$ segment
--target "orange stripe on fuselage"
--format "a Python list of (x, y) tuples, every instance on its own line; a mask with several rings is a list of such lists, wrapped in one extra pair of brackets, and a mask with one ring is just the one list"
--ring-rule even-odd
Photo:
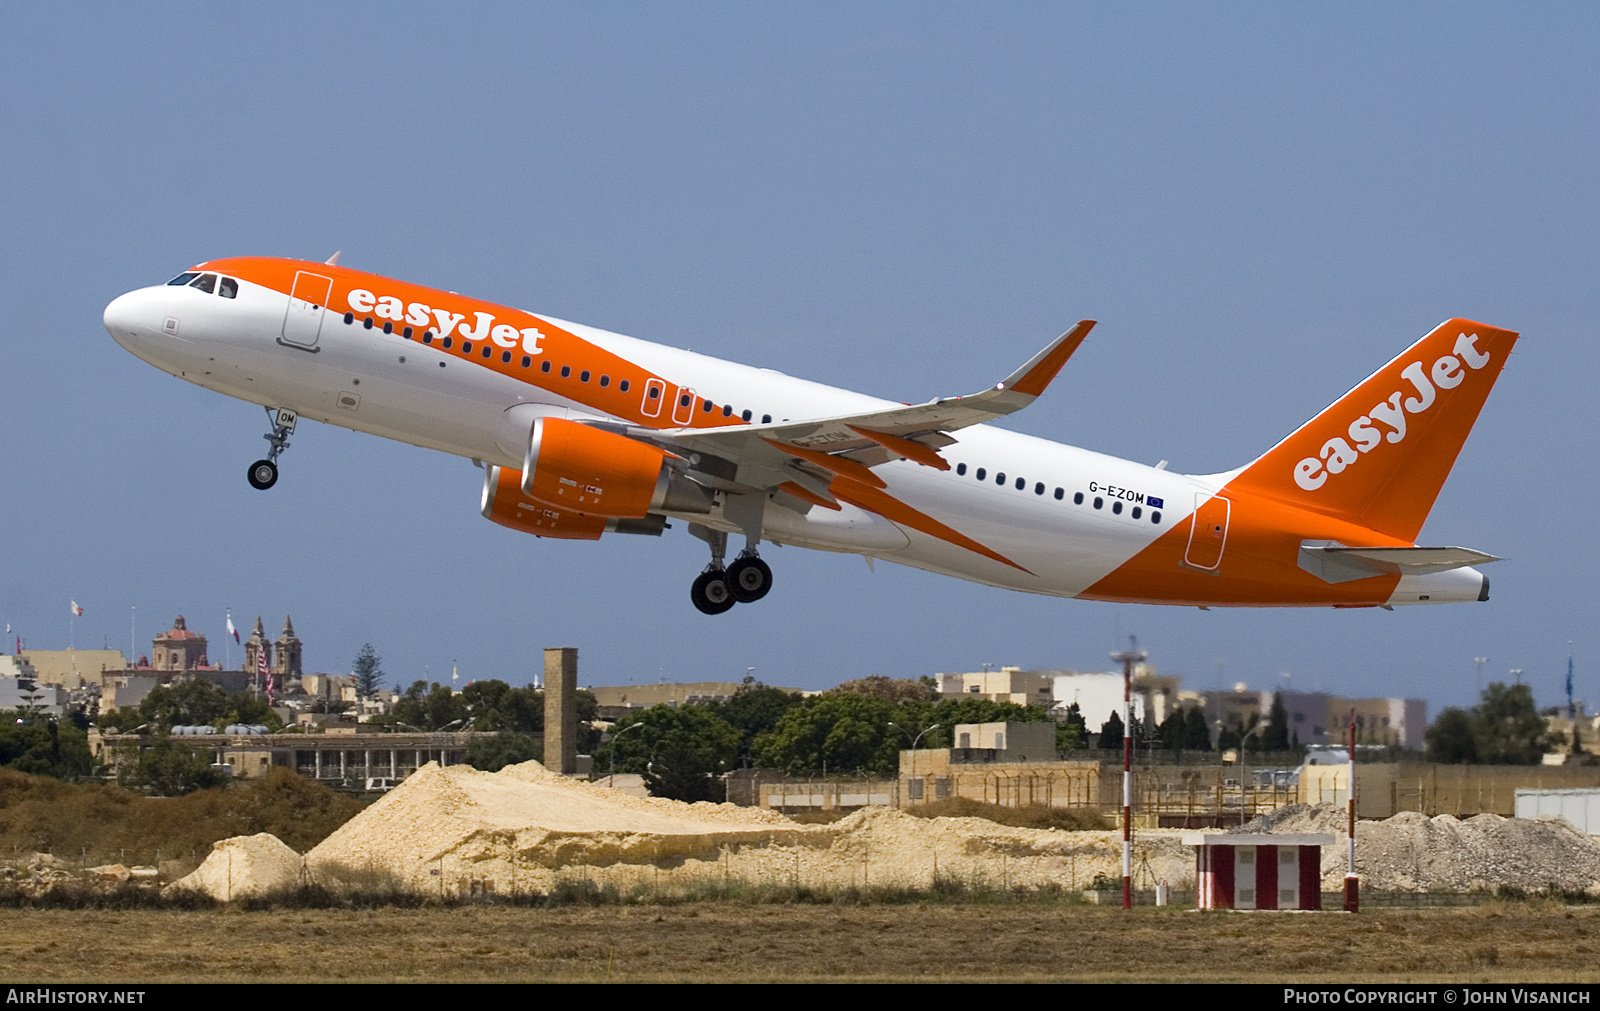
[(1079, 598), (1138, 603), (1165, 603), (1204, 606), (1251, 606), (1368, 605), (1386, 603), (1401, 577), (1385, 574), (1341, 583), (1328, 583), (1297, 565), (1302, 540), (1323, 540), (1362, 546), (1410, 546), (1408, 542), (1357, 525), (1285, 505), (1269, 498), (1242, 491), (1230, 485), (1217, 494), (1231, 503), (1226, 541), (1220, 563), (1214, 572), (1196, 570), (1185, 565), (1193, 520), (1177, 524), (1118, 568), (1079, 594)]
[(1031, 571), (933, 518), (915, 509), (884, 491), (840, 475), (831, 482), (828, 490), (839, 499), (900, 524), (995, 560), (1034, 576)]
[[(673, 382), (523, 310), (334, 265), (269, 257), (238, 257), (210, 261), (195, 268), (232, 275), (286, 295), (291, 293), (296, 275), (301, 271), (330, 278), (334, 286), (327, 311), (341, 320), (346, 312), (354, 313), (357, 324), (370, 315), (378, 328), (386, 321), (372, 310), (358, 311), (348, 301), (352, 290), (366, 290), (379, 297), (396, 298), (403, 307), (418, 305), (463, 317), (459, 325), (478, 326), (478, 312), (494, 317), (490, 323), (540, 331), (539, 353), (531, 355), (534, 364), (524, 370), (520, 363), (525, 353), (520, 338), (514, 348), (497, 344), (486, 335), (473, 338), (473, 352), (464, 354), (459, 333), (451, 332), (452, 347), (444, 350), (439, 339), (425, 346), (420, 339), (424, 329), (441, 330), (430, 310), (428, 325), (416, 324), (405, 319), (394, 320), (396, 336), (402, 336), (404, 326), (413, 326), (415, 344), (547, 391), (600, 412), (648, 428), (708, 428), (747, 424), (739, 416), (724, 417), (719, 409), (702, 411), (704, 398), (697, 397), (692, 419), (686, 426), (672, 422), (673, 411), (663, 403), (654, 418), (642, 413), (649, 379), (659, 379), (670, 388), (694, 385), (690, 382)], [(541, 359), (553, 363), (549, 374), (538, 370)], [(611, 384), (603, 389), (598, 382), (600, 375), (611, 376)], [(589, 383), (581, 382), (579, 376), (586, 369), (592, 374)], [(564, 378), (559, 374), (562, 365), (571, 367), (571, 376)], [(502, 351), (512, 351), (512, 362), (501, 362)], [(623, 378), (631, 382), (627, 393), (618, 389)], [(482, 358), (483, 346), (494, 348), (490, 358)]]

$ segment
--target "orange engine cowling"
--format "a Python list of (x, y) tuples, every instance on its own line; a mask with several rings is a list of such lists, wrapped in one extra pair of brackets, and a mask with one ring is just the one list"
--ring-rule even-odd
[(484, 517), (502, 526), (546, 538), (596, 540), (607, 532), (642, 534), (659, 536), (666, 527), (665, 517), (657, 515), (638, 518), (610, 518), (583, 514), (575, 510), (553, 506), (530, 498), (521, 491), (523, 472), (491, 465), (486, 470), (480, 510)]
[(596, 517), (642, 518), (664, 499), (672, 478), (667, 451), (609, 432), (557, 418), (540, 418), (533, 425), (522, 474), (521, 492), (539, 502)]

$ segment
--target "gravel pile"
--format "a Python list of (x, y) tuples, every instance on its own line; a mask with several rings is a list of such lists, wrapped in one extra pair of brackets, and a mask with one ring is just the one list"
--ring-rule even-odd
[[(738, 882), (819, 887), (890, 885), (924, 888), (941, 878), (971, 885), (1088, 887), (1095, 879), (1120, 875), (1120, 838), (1117, 833), (1019, 829), (971, 818), (922, 819), (884, 808), (866, 808), (830, 825), (804, 826), (773, 812), (734, 806), (638, 798), (550, 773), (531, 761), (490, 775), (467, 767), (427, 766), (310, 851), (306, 863), (313, 880), (336, 887), (401, 888), (439, 894), (546, 891), (566, 880), (583, 879), (622, 890)], [(1140, 834), (1137, 860), (1144, 876), (1177, 882), (1193, 878), (1193, 858), (1174, 831)]]
[(303, 863), (299, 854), (268, 832), (254, 835), (232, 837), (216, 842), (206, 860), (192, 873), (168, 886), (165, 891), (196, 891), (224, 901), (298, 887), (301, 881)]
[[(1382, 891), (1452, 892), (1511, 888), (1538, 892), (1553, 886), (1562, 890), (1600, 893), (1600, 844), (1561, 818), (1508, 819), (1494, 814), (1482, 814), (1463, 820), (1447, 814), (1430, 818), (1418, 812), (1403, 812), (1383, 821), (1361, 821), (1357, 827), (1357, 870), (1366, 888)], [(1246, 831), (1335, 834), (1339, 842), (1323, 852), (1324, 889), (1339, 889), (1345, 870), (1346, 811), (1331, 805), (1290, 805), (1246, 825)]]

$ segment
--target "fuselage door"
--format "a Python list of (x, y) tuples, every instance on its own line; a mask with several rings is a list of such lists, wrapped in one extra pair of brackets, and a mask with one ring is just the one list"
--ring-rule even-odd
[(1186, 565), (1203, 571), (1214, 572), (1218, 569), (1226, 541), (1231, 505), (1228, 499), (1204, 493), (1196, 493), (1196, 507), (1191, 518), (1191, 531), (1184, 559)]
[(680, 426), (686, 426), (691, 422), (693, 415), (694, 403), (696, 396), (695, 391), (688, 387), (679, 387), (676, 400), (674, 404), (673, 419), (674, 423)]
[(332, 281), (329, 277), (302, 271), (296, 273), (279, 343), (310, 350), (316, 350), (322, 324), (331, 292)]

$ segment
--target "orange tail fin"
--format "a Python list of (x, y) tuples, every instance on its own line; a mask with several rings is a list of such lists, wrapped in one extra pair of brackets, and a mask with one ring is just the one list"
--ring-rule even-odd
[(1229, 487), (1270, 496), (1309, 510), (1344, 519), (1407, 542), (1414, 541), (1516, 341), (1518, 333), (1463, 319), (1448, 320), (1247, 467)]

